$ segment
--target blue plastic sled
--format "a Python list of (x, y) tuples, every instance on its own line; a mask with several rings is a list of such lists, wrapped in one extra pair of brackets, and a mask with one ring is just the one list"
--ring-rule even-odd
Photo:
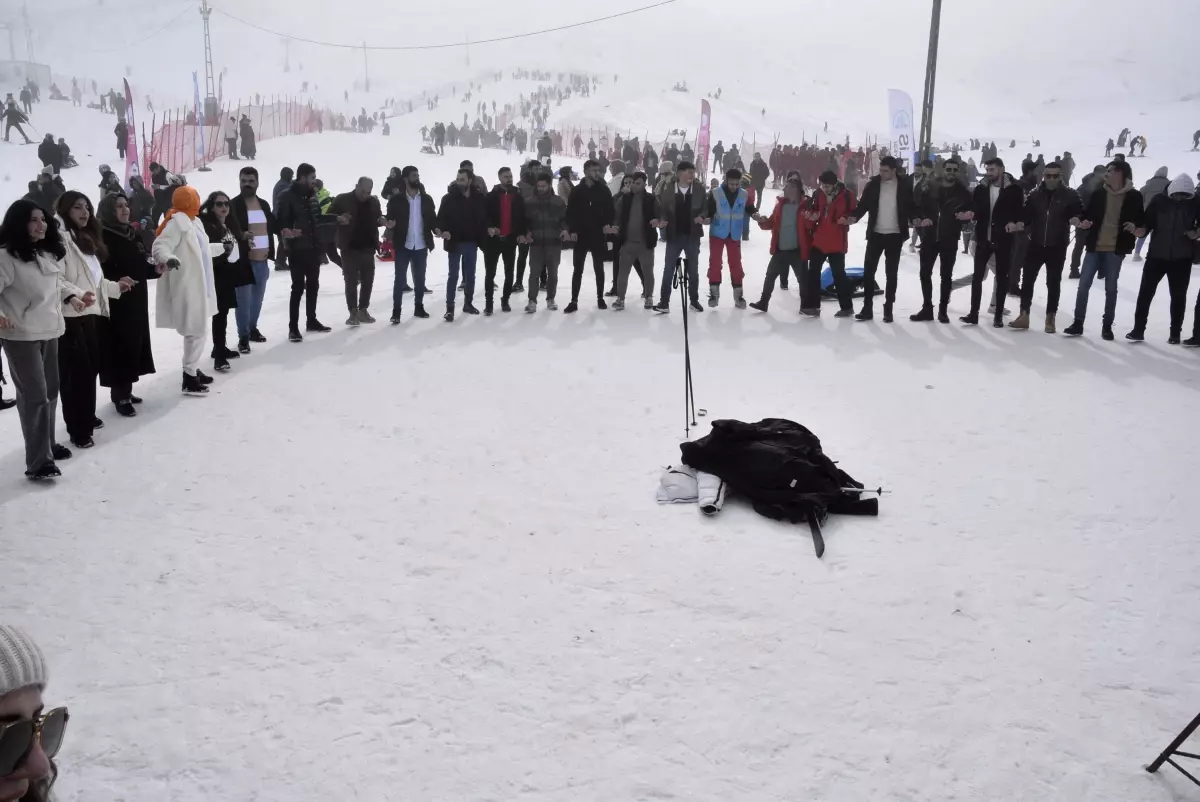
[[(864, 287), (865, 283), (865, 270), (862, 266), (852, 267), (848, 266), (845, 270), (852, 289), (852, 297), (861, 297), (865, 295)], [(822, 296), (826, 298), (836, 298), (837, 296), (831, 267), (827, 265), (823, 267), (820, 279)], [(874, 289), (874, 294), (878, 294), (880, 291), (877, 285)]]

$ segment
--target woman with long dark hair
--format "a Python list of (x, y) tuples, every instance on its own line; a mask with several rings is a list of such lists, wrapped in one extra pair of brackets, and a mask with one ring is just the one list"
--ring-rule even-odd
[(109, 317), (110, 299), (116, 299), (134, 287), (134, 280), (125, 275), (116, 282), (105, 278), (101, 264), (108, 256), (99, 221), (95, 218), (91, 201), (79, 191), (67, 191), (57, 202), (58, 217), (63, 227), (63, 244), (66, 250), (61, 281), (67, 295), (83, 304), (70, 303), (64, 310), (65, 330), (59, 345), (59, 370), (63, 415), (72, 444), (79, 448), (90, 448), (94, 445), (93, 432), (104, 425), (96, 416), (96, 390), (99, 371), (99, 319)]
[[(54, 460), (70, 458), (70, 451), (53, 443), (59, 390), (58, 346), (64, 329), (63, 305), (65, 292), (60, 286), (61, 270), (60, 261), (65, 255), (56, 220), (31, 200), (18, 200), (9, 207), (0, 226), (0, 332), (15, 388), (26, 454), (26, 477), (32, 480), (44, 480), (61, 476)], [(72, 297), (71, 302), (83, 305), (82, 299)]]
[(34, 640), (23, 629), (0, 624), (0, 799), (4, 802), (48, 802), (50, 788), (57, 776), (57, 769), (53, 761), (65, 737), (69, 716), (67, 707), (46, 708), (43, 697), (48, 679), (48, 670), (44, 655)]
[(239, 351), (227, 348), (228, 312), (237, 307), (236, 288), (254, 283), (254, 277), (248, 259), (241, 259), (235, 243), (242, 237), (235, 218), (231, 216), (231, 202), (228, 194), (218, 191), (210, 194), (200, 211), (200, 218), (210, 243), (221, 243), (224, 247), (224, 254), (213, 257), (213, 269), (217, 306), (217, 311), (212, 317), (212, 357), (214, 361), (214, 370), (224, 372), (230, 369), (229, 360), (240, 357)]
[(150, 334), (147, 281), (158, 278), (143, 237), (131, 224), (131, 203), (124, 195), (110, 194), (101, 199), (98, 210), (107, 254), (101, 265), (104, 276), (113, 282), (127, 276), (136, 282), (130, 291), (111, 304), (108, 324), (101, 327), (99, 373), (101, 386), (110, 388), (110, 397), (119, 414), (128, 418), (137, 415), (135, 405), (141, 403), (141, 399), (133, 395), (133, 386), (141, 376), (155, 373)]

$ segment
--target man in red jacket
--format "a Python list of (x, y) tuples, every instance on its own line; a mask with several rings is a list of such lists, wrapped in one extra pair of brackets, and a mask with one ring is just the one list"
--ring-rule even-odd
[(855, 198), (838, 179), (833, 171), (827, 170), (820, 175), (819, 189), (810, 200), (810, 208), (807, 217), (811, 225), (811, 245), (807, 270), (819, 277), (824, 263), (828, 259), (833, 275), (840, 308), (835, 317), (848, 317), (853, 314), (852, 299), (852, 290), (845, 271), (845, 256), (848, 249), (848, 225), (844, 221), (852, 216), (856, 208)]
[(811, 222), (808, 217), (810, 207), (799, 179), (785, 183), (784, 194), (777, 199), (775, 207), (769, 218), (754, 215), (761, 228), (772, 232), (770, 251), (771, 256), (760, 300), (748, 306), (762, 312), (767, 312), (776, 280), (791, 269), (796, 276), (801, 292), (801, 314), (812, 317), (820, 316), (820, 287), (819, 272), (806, 271), (805, 263), (809, 256)]

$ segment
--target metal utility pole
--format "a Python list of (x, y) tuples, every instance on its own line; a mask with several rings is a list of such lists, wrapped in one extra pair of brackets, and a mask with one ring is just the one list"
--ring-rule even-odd
[(22, 16), (24, 24), (26, 40), (26, 60), (31, 63), (36, 62), (33, 44), (32, 29), (29, 22), (27, 3), (22, 3)]
[(362, 47), (363, 47), (364, 69), (364, 88), (368, 93), (370, 90), (370, 84), (368, 60), (368, 52), (366, 43), (364, 40)]
[(213, 122), (219, 115), (215, 88), (212, 55), (210, 31), (210, 21), (211, 9), (208, 4), (208, 0), (200, 0), (200, 11), (203, 21), (205, 68), (206, 78), (206, 94), (203, 113), (205, 118), (202, 122)]
[(918, 160), (930, 158), (935, 87), (942, 0), (933, 0), (929, 45), (920, 130), (918, 140)]
[(5, 23), (0, 23), (0, 29), (5, 29), (8, 33), (8, 39), (10, 51), (10, 60), (17, 61), (17, 55), (15, 46), (14, 29), (11, 24)]

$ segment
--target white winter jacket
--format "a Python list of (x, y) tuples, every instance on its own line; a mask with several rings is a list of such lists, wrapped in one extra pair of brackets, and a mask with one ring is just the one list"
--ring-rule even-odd
[(180, 261), (179, 269), (165, 271), (157, 281), (156, 324), (158, 328), (172, 328), (182, 335), (202, 336), (209, 330), (211, 319), (217, 308), (214, 280), (213, 258), (224, 253), (223, 243), (210, 243), (200, 219), (189, 219), (185, 214), (175, 214), (168, 222), (152, 246), (152, 257), (157, 264), (165, 264), (172, 258)]
[(119, 284), (101, 276), (98, 284), (85, 256), (69, 233), (64, 228), (60, 218), (59, 226), (66, 249), (66, 255), (62, 262), (62, 276), (60, 281), (64, 290), (63, 297), (75, 296), (80, 299), (88, 292), (94, 293), (97, 302), (80, 312), (75, 311), (69, 304), (63, 307), (63, 315), (68, 318), (72, 318), (92, 315), (110, 317), (109, 299), (121, 297)]
[(38, 252), (34, 262), (27, 262), (13, 256), (6, 250), (0, 250), (0, 315), (14, 324), (14, 328), (0, 330), (0, 339), (27, 342), (57, 339), (65, 332), (63, 309), (64, 292), (60, 282), (61, 264), (50, 255)]
[(657, 499), (660, 504), (673, 503), (697, 503), (705, 515), (714, 515), (722, 510), (728, 487), (720, 478), (712, 474), (696, 470), (686, 465), (667, 467), (660, 479), (660, 486), (657, 493)]

